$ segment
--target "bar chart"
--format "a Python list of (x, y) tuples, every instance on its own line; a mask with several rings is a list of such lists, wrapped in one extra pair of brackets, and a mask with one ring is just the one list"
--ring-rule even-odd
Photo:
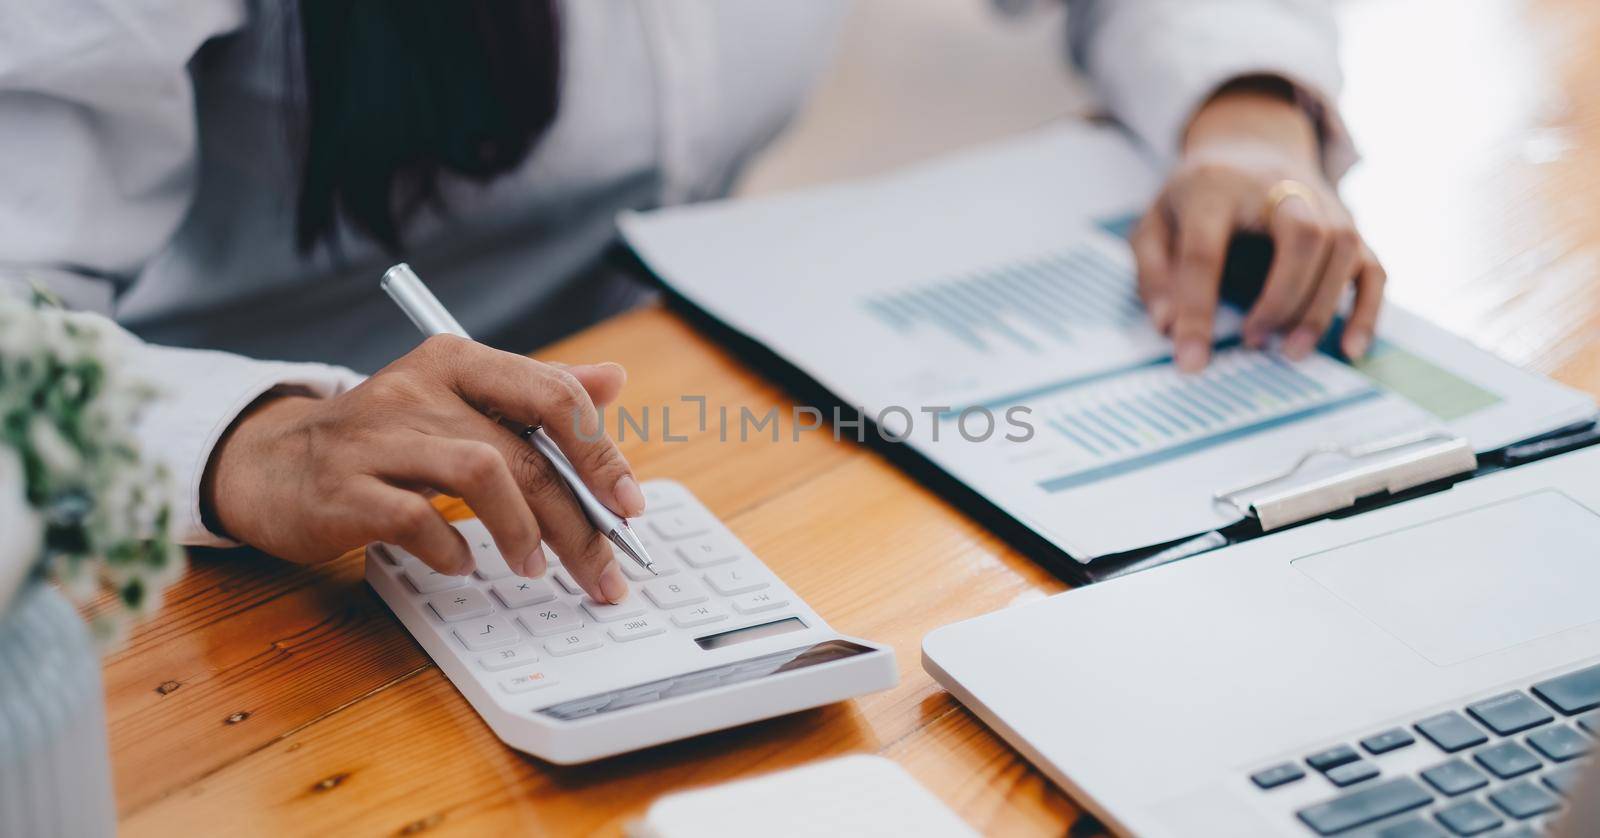
[(1090, 342), (1090, 333), (1124, 329), (1144, 317), (1128, 268), (1095, 247), (1076, 247), (1054, 254), (866, 297), (861, 304), (873, 318), (909, 338), (939, 333), (977, 353), (1021, 350), (1029, 352)]
[(1170, 362), (1148, 365), (1044, 395), (1029, 404), (1042, 425), (1064, 442), (1078, 467), (1039, 482), (1046, 491), (1058, 491), (1153, 464), (1274, 427), (1327, 412), (1380, 395), (1369, 381), (1327, 358), (1316, 358), (1294, 365), (1276, 355), (1235, 347), (1220, 350), (1203, 374), (1180, 374)]

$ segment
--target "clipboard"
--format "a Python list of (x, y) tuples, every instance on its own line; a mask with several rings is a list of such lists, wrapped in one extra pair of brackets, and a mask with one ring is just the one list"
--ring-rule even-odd
[[(1371, 441), (1347, 448), (1323, 448), (1308, 452), (1283, 472), (1258, 476), (1245, 485), (1217, 487), (1212, 498), (1243, 513), (1243, 519), (1226, 527), (1182, 539), (1095, 558), (1087, 563), (1077, 560), (909, 445), (885, 441), (870, 416), (858, 416), (866, 431), (861, 442), (1060, 579), (1079, 586), (1118, 577), (1325, 518), (1351, 516), (1446, 489), (1457, 483), (1600, 443), (1600, 413), (1591, 418), (1477, 455), (1470, 440), (1444, 432)], [(624, 244), (617, 244), (607, 258), (608, 264), (658, 290), (665, 304), (752, 368), (802, 402), (826, 409), (854, 410), (823, 384), (757, 340), (712, 315), (675, 291)], [(1223, 297), (1238, 300), (1257, 291), (1269, 251), (1247, 239), (1231, 247), (1224, 272)], [(1320, 458), (1343, 458), (1347, 468), (1315, 470)], [(1337, 340), (1337, 327), (1327, 340)]]
[[(1348, 517), (1446, 489), (1468, 480), (1600, 443), (1600, 414), (1596, 416), (1481, 455), (1474, 454), (1469, 440), (1449, 434), (1429, 434), (1407, 439), (1381, 441), (1350, 450), (1310, 452), (1286, 472), (1251, 485), (1219, 491), (1215, 499), (1246, 514), (1239, 523), (1191, 538), (1101, 558), (1082, 566), (1082, 574), (1070, 574), (1088, 583), (1125, 575), (1321, 519)], [(1293, 479), (1314, 457), (1330, 455), (1345, 457), (1350, 467), (1334, 475), (1297, 482)], [(1059, 575), (1068, 568), (1051, 568)]]

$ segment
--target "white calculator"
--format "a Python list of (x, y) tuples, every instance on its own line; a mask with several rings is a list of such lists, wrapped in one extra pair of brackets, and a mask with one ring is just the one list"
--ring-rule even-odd
[(679, 483), (653, 480), (643, 485), (649, 513), (631, 522), (656, 564), (657, 576), (619, 555), (619, 564), (632, 581), (630, 595), (620, 604), (600, 604), (585, 596), (553, 553), (545, 576), (525, 579), (511, 573), (483, 525), (475, 519), (455, 523), (471, 546), (477, 569), (470, 577), (441, 575), (398, 546), (376, 543), (367, 550), (366, 575), (369, 583), (504, 743), (557, 764), (578, 763), (831, 703), (893, 686), (899, 678), (891, 648), (837, 634)]

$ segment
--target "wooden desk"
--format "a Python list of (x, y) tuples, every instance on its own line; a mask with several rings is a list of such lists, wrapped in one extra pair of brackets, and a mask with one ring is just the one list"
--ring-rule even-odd
[[(854, 752), (881, 753), (899, 761), (973, 822), (998, 830), (1055, 831), (1074, 814), (1071, 804), (931, 681), (919, 668), (919, 639), (937, 625), (1063, 589), (1058, 583), (872, 454), (822, 433), (805, 434), (799, 442), (720, 442), (715, 427), (701, 434), (686, 426), (687, 443), (623, 444), (641, 477), (672, 476), (690, 487), (838, 630), (894, 645), (902, 674), (898, 688), (855, 701), (574, 769), (552, 768), (503, 747), (366, 585), (358, 555), (309, 569), (251, 556), (202, 556), (171, 593), (165, 610), (105, 666), (119, 801), (127, 835), (209, 834), (221, 828), (287, 834), (333, 831), (382, 834), (427, 827), (470, 833), (572, 834), (615, 831), (662, 792)], [(616, 359), (633, 374), (624, 401), (632, 411), (669, 405), (688, 418), (681, 395), (706, 395), (710, 409), (750, 407), (759, 415), (785, 398), (664, 311), (652, 308), (618, 318), (540, 354), (556, 360)]]
[[(903, 680), (894, 691), (580, 768), (554, 769), (503, 748), (362, 581), (360, 560), (349, 557), (312, 569), (238, 556), (199, 557), (157, 618), (139, 630), (105, 667), (118, 801), (126, 835), (204, 834), (614, 833), (660, 793), (848, 753), (875, 752), (895, 759), (970, 822), (988, 833), (1059, 835), (1077, 814), (1076, 806), (931, 682), (918, 665), (920, 638), (937, 625), (1060, 591), (1059, 583), (867, 451), (813, 433), (799, 442), (718, 442), (713, 432), (676, 444), (623, 445), (642, 477), (670, 476), (686, 483), (837, 629), (894, 645)], [(1515, 360), (1600, 393), (1600, 285), (1595, 279), (1600, 230), (1600, 153), (1600, 9), (1590, 0), (1464, 0), (1444, 14), (1434, 0), (1365, 0), (1345, 4), (1352, 121), (1370, 156), (1350, 188), (1362, 218), (1391, 266), (1395, 296)], [(614, 320), (540, 354), (556, 360), (618, 360), (633, 373), (624, 400), (630, 409), (676, 403), (680, 394), (705, 395), (711, 405), (762, 412), (786, 398), (663, 311), (645, 310)], [(1485, 84), (1486, 98), (1451, 93), (1452, 78)], [(1451, 31), (1420, 43), (1422, 33), (1447, 18)], [(1425, 119), (1406, 115), (1426, 102)]]

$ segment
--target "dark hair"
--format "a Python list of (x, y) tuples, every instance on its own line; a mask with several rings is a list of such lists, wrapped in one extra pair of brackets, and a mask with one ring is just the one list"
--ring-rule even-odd
[(299, 7), (304, 76), (298, 85), (304, 96), (301, 128), (304, 146), (296, 225), (296, 245), (305, 254), (324, 241), (336, 247), (340, 218), (393, 253), (401, 252), (403, 225), (423, 206), (442, 206), (437, 181), (443, 171), (485, 181), (517, 167), (554, 119), (559, 98), (558, 22), (553, 0), (301, 0)]

